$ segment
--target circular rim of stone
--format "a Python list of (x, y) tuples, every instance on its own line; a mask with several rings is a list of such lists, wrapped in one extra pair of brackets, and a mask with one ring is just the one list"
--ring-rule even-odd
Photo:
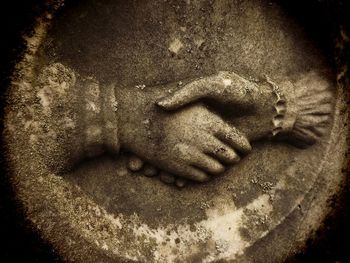
[[(143, 244), (145, 235), (153, 236), (148, 242), (158, 242), (163, 238), (146, 227), (136, 228), (142, 224), (137, 217), (132, 219), (134, 232), (139, 237), (136, 239), (123, 229), (123, 224), (131, 218), (122, 223), (120, 217), (115, 217), (96, 204), (77, 187), (71, 185), (53, 174), (41, 174), (40, 171), (45, 171), (41, 164), (29, 165), (21, 160), (14, 158), (16, 150), (13, 145), (7, 144), (7, 156), (12, 175), (13, 183), (16, 187), (17, 198), (27, 211), (27, 215), (34, 227), (39, 229), (44, 239), (52, 243), (62, 256), (68, 260), (86, 262), (96, 262), (96, 260), (107, 262), (144, 260), (155, 257), (160, 252), (153, 248), (155, 244)], [(338, 83), (338, 90), (335, 116), (327, 150), (313, 186), (286, 215), (282, 218), (280, 222), (271, 228), (268, 233), (262, 233), (260, 238), (248, 246), (238, 250), (245, 249), (245, 254), (239, 253), (233, 257), (221, 255), (225, 259), (241, 262), (249, 261), (253, 258), (258, 261), (264, 261), (259, 253), (264, 250), (263, 254), (268, 255), (271, 261), (277, 261), (288, 255), (302, 246), (311, 233), (318, 228), (329, 209), (325, 205), (328, 199), (336, 193), (343, 179), (341, 171), (346, 143), (346, 133), (339, 132), (347, 121), (347, 110), (344, 98), (346, 97)], [(28, 47), (22, 60), (18, 65), (14, 74), (12, 90), (19, 84), (23, 85), (30, 82), (33, 75), (32, 65), (37, 50), (45, 36), (48, 25), (54, 14), (47, 13), (37, 20), (33, 36), (25, 38)], [(55, 192), (44, 192), (52, 202), (44, 213), (52, 213), (52, 217), (56, 217), (54, 221), (39, 222), (42, 211), (35, 211), (35, 203), (40, 203), (40, 193), (36, 196), (28, 196), (30, 190), (43, 189), (52, 189), (54, 186)], [(124, 235), (125, 242), (130, 241), (129, 246), (110, 246)], [(76, 215), (77, 208), (87, 212), (83, 215)], [(109, 233), (119, 233), (119, 238), (111, 237)], [(164, 252), (170, 256), (171, 248), (166, 247)], [(286, 241), (293, 232), (293, 243)], [(155, 261), (162, 261), (166, 258), (158, 257)], [(165, 260), (176, 260), (173, 255)], [(7, 126), (8, 136), (12, 127)], [(130, 254), (133, 245), (135, 254)], [(66, 234), (57, 236), (58, 231)], [(218, 259), (207, 257), (208, 261)], [(203, 248), (197, 246), (198, 253)], [(196, 231), (202, 231), (205, 237), (205, 229)], [(7, 114), (5, 121), (11, 117)], [(185, 235), (189, 230), (183, 229)], [(58, 210), (64, 206), (66, 210)], [(74, 227), (79, 222), (80, 227)], [(85, 228), (81, 228), (82, 224), (85, 224)], [(280, 253), (274, 253), (277, 249)], [(75, 191), (79, 193), (76, 197)]]

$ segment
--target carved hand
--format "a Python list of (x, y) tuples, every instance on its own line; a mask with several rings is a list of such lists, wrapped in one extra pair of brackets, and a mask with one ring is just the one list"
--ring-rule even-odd
[[(288, 94), (288, 100), (284, 97), (278, 102), (279, 92), (275, 90), (274, 83), (268, 80), (269, 83), (258, 83), (251, 82), (241, 77), (234, 73), (222, 72), (218, 74), (189, 82), (180, 89), (165, 97), (158, 100), (157, 104), (162, 108), (169, 111), (178, 109), (188, 104), (201, 100), (213, 101), (221, 105), (222, 113), (227, 116), (226, 120), (244, 133), (250, 141), (259, 139), (274, 134), (275, 131), (281, 132), (277, 137), (288, 141), (298, 147), (306, 147), (316, 142), (322, 136), (326, 133), (326, 128), (329, 121), (332, 110), (332, 100), (333, 96), (329, 84), (322, 77), (322, 75), (312, 72), (301, 76), (300, 80), (295, 84), (297, 91), (289, 81), (282, 84), (286, 86)], [(286, 103), (288, 107), (286, 111)], [(238, 117), (234, 115), (238, 113)]]
[(271, 89), (268, 85), (259, 85), (247, 80), (233, 72), (219, 72), (218, 74), (194, 80), (188, 83), (172, 94), (163, 98), (157, 102), (159, 106), (167, 110), (174, 110), (193, 102), (204, 99), (209, 99), (221, 104), (235, 108), (240, 107), (257, 109), (267, 103), (273, 103), (273, 93)]
[(208, 110), (205, 106), (198, 104), (184, 108), (174, 113), (168, 113), (154, 106), (155, 99), (164, 95), (164, 89), (155, 88), (148, 91), (142, 91), (135, 89), (118, 89), (117, 99), (119, 103), (118, 111), (119, 123), (119, 131), (121, 147), (136, 154), (143, 159), (154, 165), (175, 175), (197, 181), (205, 181), (209, 179), (211, 174), (217, 174), (223, 172), (225, 168), (222, 164), (233, 164), (240, 160), (239, 154), (249, 152), (251, 148), (249, 143), (245, 136), (218, 116)]
[(244, 132), (248, 132), (249, 140), (254, 140), (267, 135), (272, 129), (271, 121), (276, 113), (274, 107), (276, 98), (270, 85), (266, 83), (259, 85), (253, 82), (249, 81), (234, 73), (228, 72), (219, 72), (218, 74), (191, 81), (170, 95), (164, 97), (157, 101), (157, 105), (163, 109), (169, 111), (173, 111), (191, 103), (204, 100), (204, 102), (213, 103), (214, 108), (221, 108), (220, 114), (228, 116), (228, 120), (232, 123), (231, 120), (235, 121), (237, 115), (244, 116), (245, 120), (251, 119), (253, 125), (249, 127), (243, 123)]

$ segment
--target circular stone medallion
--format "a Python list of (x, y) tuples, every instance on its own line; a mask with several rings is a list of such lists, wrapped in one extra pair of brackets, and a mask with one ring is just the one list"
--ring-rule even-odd
[[(22, 61), (18, 64), (7, 98), (8, 104), (5, 117), (5, 139), (12, 181), (18, 201), (22, 204), (30, 221), (67, 261), (84, 262), (280, 262), (300, 247), (313, 230), (317, 228), (327, 212), (325, 208), (326, 202), (341, 182), (341, 168), (345, 148), (345, 134), (340, 132), (346, 119), (344, 108), (344, 97), (335, 81), (336, 77), (317, 46), (310, 40), (299, 25), (289, 17), (281, 7), (268, 1), (233, 1), (229, 0), (179, 1), (166, 0), (142, 1), (114, 1), (89, 0), (77, 1), (66, 6), (61, 1), (53, 4), (55, 11), (38, 17), (33, 36), (26, 37), (27, 49)], [(89, 156), (80, 160), (80, 141), (97, 138), (102, 132), (98, 125), (86, 127), (86, 138), (75, 137), (79, 118), (84, 118), (86, 124), (91, 116), (82, 112), (87, 107), (97, 114), (105, 110), (99, 96), (113, 86), (116, 110), (126, 107), (129, 119), (139, 118), (142, 124), (157, 131), (165, 129), (165, 124), (157, 126), (158, 115), (148, 110), (153, 107), (151, 101), (168, 94), (168, 83), (177, 83), (179, 87), (189, 79), (198, 79), (224, 71), (234, 72), (253, 82), (268, 76), (276, 82), (290, 81), (298, 89), (310, 89), (314, 86), (325, 85), (332, 96), (331, 118), (321, 139), (311, 147), (300, 149), (284, 141), (268, 140), (252, 141), (252, 151), (237, 164), (230, 166), (221, 174), (204, 183), (191, 183), (180, 189), (172, 185), (166, 185), (156, 177), (148, 177), (139, 172), (131, 172), (127, 167), (128, 153), (123, 150), (123, 137), (119, 132), (121, 150), (116, 154)], [(51, 167), (62, 167), (61, 150), (71, 148), (69, 154), (80, 161), (78, 166), (59, 172)], [(136, 93), (127, 107), (122, 104), (117, 97), (125, 91)], [(74, 87), (78, 87), (74, 98), (63, 97)], [(143, 145), (153, 135), (145, 134), (148, 139), (133, 139)], [(52, 109), (53, 104), (66, 114), (57, 115)], [(248, 129), (254, 129), (258, 122), (252, 122)], [(65, 144), (65, 140), (72, 137), (71, 144)], [(147, 101), (138, 94), (146, 94)], [(58, 105), (57, 98), (65, 98)], [(93, 154), (101, 149), (92, 148)], [(292, 89), (286, 89), (287, 94), (292, 93)], [(157, 167), (158, 160), (154, 160), (153, 165)], [(133, 105), (140, 100), (141, 106)], [(126, 133), (133, 133), (131, 127)]]

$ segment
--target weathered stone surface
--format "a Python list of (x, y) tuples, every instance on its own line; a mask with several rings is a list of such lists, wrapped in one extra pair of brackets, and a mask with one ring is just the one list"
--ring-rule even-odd
[[(18, 199), (25, 207), (28, 218), (67, 260), (81, 262), (212, 262), (220, 260), (224, 262), (278, 262), (302, 246), (305, 240), (319, 225), (327, 212), (326, 202), (337, 190), (342, 181), (341, 170), (345, 149), (347, 111), (341, 82), (335, 82), (336, 78), (320, 51), (307, 37), (298, 25), (288, 18), (279, 6), (265, 1), (163, 1), (82, 1), (59, 12), (52, 21), (44, 16), (38, 20), (33, 36), (27, 38), (28, 50), (23, 60), (18, 66), (8, 98), (5, 136), (13, 183)], [(43, 94), (38, 77), (43, 68), (58, 62), (71, 69), (75, 77), (84, 76), (103, 88), (114, 84), (117, 93), (124, 88), (143, 93), (149, 88), (175, 83), (178, 88), (186, 84), (185, 80), (208, 76), (220, 71), (236, 72), (253, 81), (267, 74), (278, 82), (287, 79), (295, 83), (311, 75), (309, 84), (314, 85), (320, 78), (329, 85), (334, 98), (331, 123), (327, 126), (327, 131), (318, 143), (306, 149), (300, 149), (284, 142), (263, 140), (253, 143), (253, 150), (236, 165), (229, 168), (209, 182), (198, 184), (191, 183), (181, 189), (163, 184), (157, 177), (134, 176), (127, 168), (130, 163), (124, 154), (87, 159), (75, 169), (59, 174), (50, 170), (50, 166), (61, 166), (55, 133), (58, 129), (48, 124), (55, 116), (41, 112), (52, 93), (64, 91), (75, 78), (65, 79), (57, 72), (57, 79), (50, 79), (48, 93)], [(43, 139), (52, 156), (43, 156), (36, 142)], [(131, 108), (128, 112), (130, 116), (147, 112), (149, 106), (146, 102), (144, 108)], [(152, 126), (156, 119), (152, 115), (141, 123), (146, 127)], [(142, 164), (135, 160), (133, 171), (141, 170)], [(114, 104), (117, 112), (123, 105)], [(69, 121), (66, 127), (74, 127), (74, 123)], [(155, 88), (148, 93), (159, 94)]]

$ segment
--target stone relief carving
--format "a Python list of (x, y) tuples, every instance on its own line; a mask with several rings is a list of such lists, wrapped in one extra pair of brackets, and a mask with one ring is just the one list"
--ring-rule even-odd
[[(221, 174), (227, 166), (238, 163), (242, 157), (252, 150), (250, 142), (261, 139), (286, 140), (298, 147), (307, 147), (318, 141), (326, 131), (332, 110), (332, 94), (329, 89), (328, 83), (314, 73), (305, 76), (295, 85), (287, 80), (278, 85), (268, 78), (264, 81), (250, 81), (232, 72), (220, 72), (214, 75), (198, 79), (153, 87), (139, 87), (119, 88), (114, 85), (102, 87), (94, 80), (76, 76), (74, 72), (58, 62), (45, 68), (39, 78), (37, 95), (40, 99), (43, 114), (47, 117), (46, 124), (51, 128), (50, 139), (43, 135), (42, 143), (47, 145), (51, 138), (53, 144), (48, 147), (53, 153), (44, 153), (45, 159), (59, 161), (60, 166), (53, 162), (53, 168), (67, 170), (85, 157), (95, 157), (106, 151), (117, 155), (120, 148), (131, 152), (154, 167), (151, 175), (156, 175), (156, 169), (163, 170), (160, 177), (164, 182), (174, 182), (181, 187), (187, 179), (200, 182), (208, 181), (212, 176)], [(70, 103), (69, 109), (61, 107)]]
[(16, 196), (24, 208), (29, 221), (65, 260), (79, 262), (217, 262), (265, 262), (266, 254), (273, 263), (285, 257), (318, 226), (325, 213), (326, 196), (335, 191), (340, 181), (339, 173), (345, 141), (345, 135), (339, 132), (346, 119), (341, 92), (330, 67), (319, 50), (277, 4), (270, 5), (268, 1), (157, 1), (116, 1), (86, 0), (64, 8), (57, 14), (45, 13), (38, 21), (31, 36), (26, 37), (27, 50), (22, 60), (17, 66), (7, 100), (4, 137)]

